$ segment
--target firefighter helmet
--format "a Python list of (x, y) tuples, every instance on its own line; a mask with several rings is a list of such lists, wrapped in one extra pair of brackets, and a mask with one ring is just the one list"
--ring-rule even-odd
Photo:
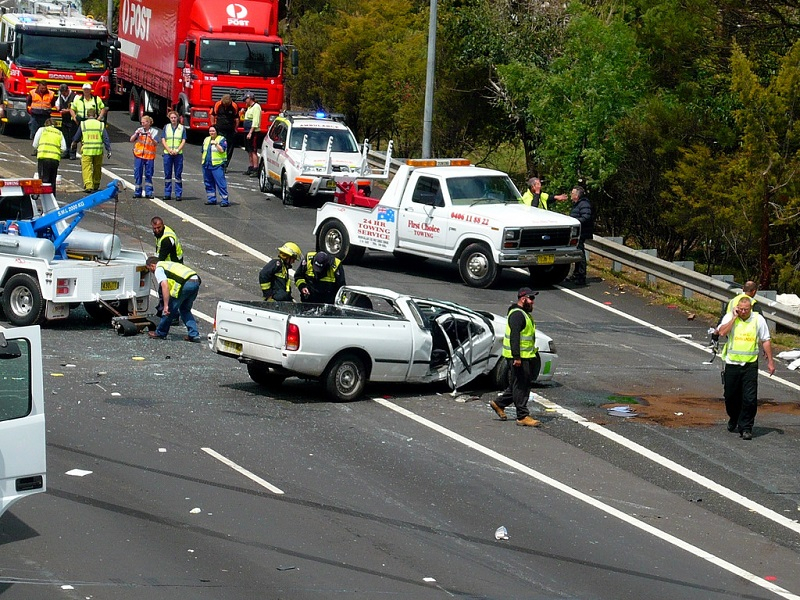
[(287, 242), (277, 250), (279, 253), (296, 259), (300, 257), (302, 253), (300, 247), (296, 243), (292, 242)]

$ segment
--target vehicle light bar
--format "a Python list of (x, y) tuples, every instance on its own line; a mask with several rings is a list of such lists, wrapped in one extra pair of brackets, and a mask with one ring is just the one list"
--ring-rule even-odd
[(452, 158), (450, 159), (408, 159), (406, 162), (407, 165), (415, 167), (432, 167), (455, 166), (470, 166), (471, 164), (468, 159), (458, 158)]
[[(52, 193), (52, 183), (44, 183), (38, 179), (6, 179), (0, 181), (0, 196), (3, 196), (3, 188), (15, 188), (7, 190), (15, 195), (19, 195), (19, 190), (17, 188), (21, 188), (22, 193), (31, 195), (35, 194)], [(12, 195), (8, 193), (5, 195)]]

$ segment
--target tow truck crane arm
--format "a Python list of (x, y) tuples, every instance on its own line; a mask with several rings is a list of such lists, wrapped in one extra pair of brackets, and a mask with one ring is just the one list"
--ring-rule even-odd
[[(118, 193), (122, 183), (116, 180), (109, 183), (107, 187), (42, 215), (28, 220), (20, 220), (16, 222), (21, 236), (51, 239), (55, 248), (55, 258), (67, 259), (68, 237), (85, 215), (85, 211), (113, 199), (118, 202)], [(73, 219), (59, 232), (54, 226), (58, 223), (69, 218)]]

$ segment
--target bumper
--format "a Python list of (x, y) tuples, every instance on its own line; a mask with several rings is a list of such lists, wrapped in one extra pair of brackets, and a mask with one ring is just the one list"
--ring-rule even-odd
[(577, 263), (581, 260), (581, 252), (576, 248), (570, 247), (569, 249), (557, 248), (543, 248), (520, 250), (501, 252), (499, 256), (498, 265), (502, 267), (524, 267), (558, 265)]
[[(291, 188), (292, 192), (298, 194), (312, 196), (324, 195), (331, 196), (338, 190), (334, 179), (323, 177), (315, 177), (313, 178), (303, 177), (302, 180), (297, 180)], [(369, 181), (358, 181), (357, 185), (360, 193), (368, 195), (372, 192)]]

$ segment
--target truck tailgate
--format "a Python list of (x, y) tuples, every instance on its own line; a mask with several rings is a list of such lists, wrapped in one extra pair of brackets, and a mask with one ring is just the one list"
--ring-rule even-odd
[(288, 314), (267, 309), (267, 303), (258, 303), (265, 307), (259, 307), (250, 303), (218, 302), (216, 316), (216, 333), (212, 350), (220, 353), (240, 357), (246, 357), (276, 364), (281, 364), (281, 353), (284, 343), (286, 327), (289, 318)]

